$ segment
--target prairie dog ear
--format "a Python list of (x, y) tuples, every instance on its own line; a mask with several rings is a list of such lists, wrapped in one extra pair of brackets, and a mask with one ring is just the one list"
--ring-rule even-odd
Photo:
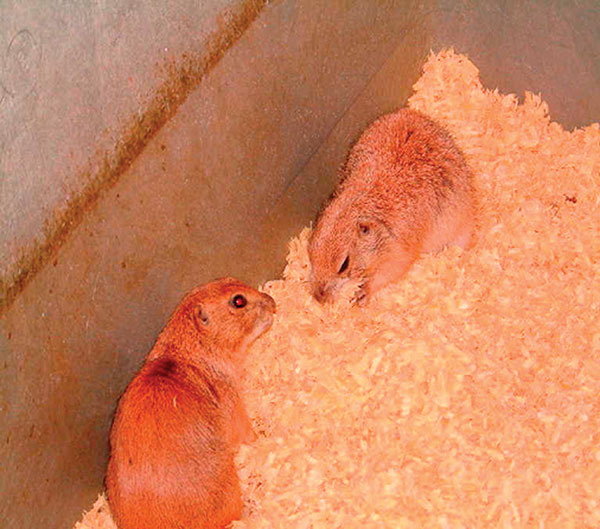
[(358, 231), (361, 236), (368, 236), (372, 231), (372, 224), (366, 221), (359, 221), (357, 225)]
[(203, 327), (208, 325), (210, 321), (209, 317), (207, 313), (204, 309), (202, 305), (198, 304), (192, 308), (191, 314), (191, 318), (194, 324), (199, 330)]
[(369, 218), (360, 218), (357, 223), (357, 229), (359, 236), (365, 238), (369, 238), (380, 235), (383, 235), (389, 232), (389, 231), (385, 223), (375, 219)]

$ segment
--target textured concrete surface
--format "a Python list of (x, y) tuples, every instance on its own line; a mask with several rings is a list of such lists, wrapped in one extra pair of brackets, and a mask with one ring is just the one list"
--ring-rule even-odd
[(163, 3), (118, 0), (50, 3), (38, 0), (0, 2), (0, 207), (3, 213), (0, 222), (0, 314), (33, 275), (47, 262), (105, 187), (117, 178), (155, 132), (177, 107), (180, 101), (253, 19), (255, 11), (259, 11), (267, 0), (213, 0), (202, 2), (179, 0)]
[[(527, 2), (521, 13), (516, 2), (352, 1), (283, 0), (264, 5), (259, 2), (172, 2), (165, 6), (128, 0), (116, 2), (60, 2), (51, 7), (42, 2), (0, 4), (0, 151), (3, 268), (15, 267), (35, 241), (52, 232), (41, 228), (60, 216), (67, 203), (79, 205), (79, 215), (19, 289), (0, 320), (0, 520), (5, 528), (70, 526), (101, 488), (110, 419), (117, 399), (182, 294), (199, 283), (228, 273), (257, 284), (280, 274), (289, 238), (311, 219), (335, 184), (337, 168), (351, 143), (372, 119), (403, 104), (430, 48), (451, 45), (475, 59), (485, 81), (505, 91), (539, 90), (568, 126), (598, 120), (598, 11), (591, 0), (579, 2), (569, 10), (561, 3)], [(106, 185), (91, 188), (94, 200), (76, 202), (103, 167), (108, 167)], [(135, 149), (122, 149), (123, 138), (133, 138)], [(141, 133), (131, 136), (128, 126), (133, 122)], [(226, 15), (234, 7), (241, 16)]]

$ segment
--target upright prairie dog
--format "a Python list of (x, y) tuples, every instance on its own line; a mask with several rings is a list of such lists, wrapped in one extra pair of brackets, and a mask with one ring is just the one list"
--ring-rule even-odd
[(320, 215), (309, 242), (312, 294), (319, 302), (334, 300), (342, 285), (351, 279), (359, 282), (356, 300), (363, 305), (372, 294), (387, 284), (400, 278), (422, 252), (435, 252), (450, 244), (467, 247), (471, 239), (474, 223), (474, 204), (471, 172), (462, 154), (447, 131), (419, 112), (405, 108), (379, 118), (366, 129), (352, 149), (341, 171), (341, 181), (332, 198)]
[(185, 297), (174, 312), (147, 357), (143, 366), (120, 399), (110, 435), (111, 452), (105, 481), (111, 510), (119, 529), (220, 529), (241, 516), (242, 503), (234, 456), (239, 444), (253, 440), (255, 436), (238, 391), (238, 372), (246, 347), (271, 326), (275, 309), (274, 299), (232, 278), (224, 278), (198, 287)]

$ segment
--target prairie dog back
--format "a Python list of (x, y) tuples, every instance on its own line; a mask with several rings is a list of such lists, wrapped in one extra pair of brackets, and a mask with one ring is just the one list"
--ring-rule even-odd
[(146, 527), (204, 529), (221, 528), (241, 516), (242, 504), (234, 457), (239, 444), (253, 440), (254, 434), (238, 391), (238, 372), (246, 346), (271, 326), (276, 303), (271, 298), (234, 279), (226, 278), (200, 287), (184, 298), (159, 336), (145, 363), (129, 385), (119, 403), (110, 435), (111, 453), (106, 476), (106, 486), (111, 510), (119, 529), (137, 529)]
[(410, 109), (403, 109), (378, 119), (367, 128), (353, 147), (341, 172), (340, 184), (318, 219), (309, 243), (312, 294), (320, 302), (334, 300), (342, 285), (350, 279), (360, 281), (356, 300), (364, 304), (374, 292), (403, 275), (422, 252), (435, 252), (450, 244), (466, 247), (470, 244), (474, 223), (474, 207), (472, 174), (462, 154), (448, 132), (423, 114)]

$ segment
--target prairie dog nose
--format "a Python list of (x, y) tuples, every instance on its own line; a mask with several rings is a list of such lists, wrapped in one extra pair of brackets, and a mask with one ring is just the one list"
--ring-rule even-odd
[(265, 293), (263, 293), (263, 297), (261, 305), (265, 307), (268, 311), (274, 314), (276, 313), (276, 303), (274, 299), (269, 295)]

